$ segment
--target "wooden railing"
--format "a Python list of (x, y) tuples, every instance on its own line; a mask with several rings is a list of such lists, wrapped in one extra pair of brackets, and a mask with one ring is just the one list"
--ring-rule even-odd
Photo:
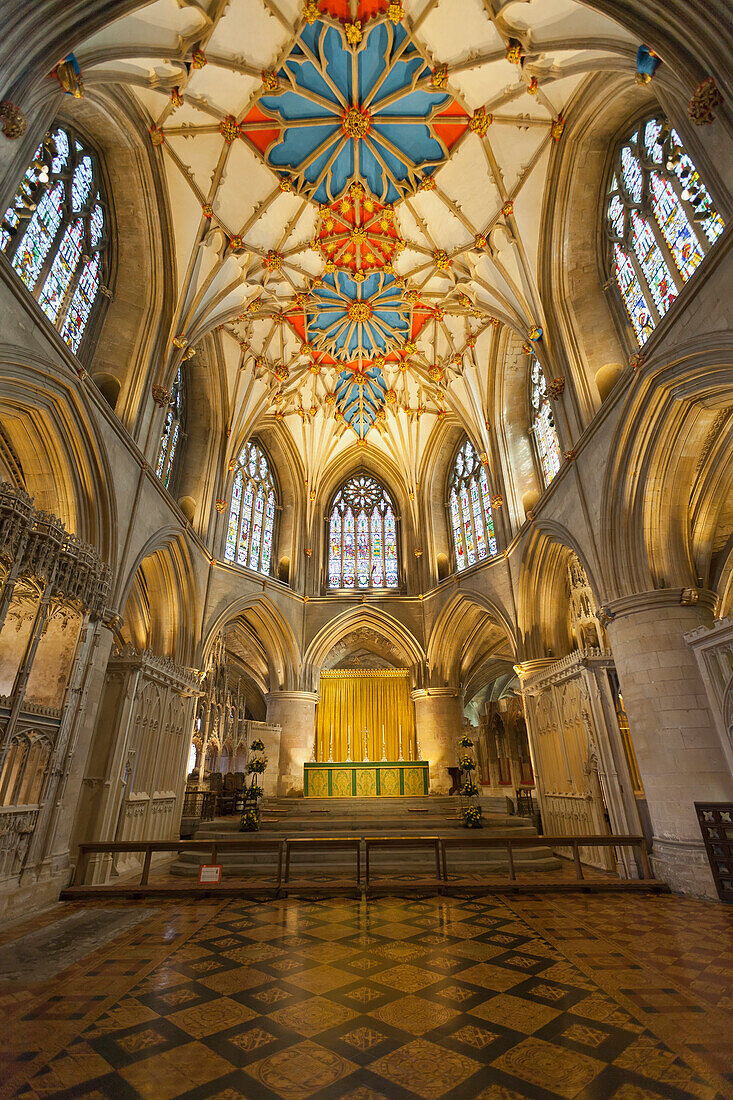
[[(603, 836), (583, 835), (540, 837), (513, 836), (487, 837), (475, 834), (441, 838), (432, 836), (302, 837), (272, 840), (251, 836), (227, 840), (95, 842), (81, 845), (72, 884), (60, 894), (62, 899), (95, 895), (142, 896), (214, 893), (230, 896), (272, 894), (291, 891), (331, 894), (345, 892), (394, 892), (431, 889), (438, 891), (471, 890), (486, 892), (598, 889), (613, 890), (653, 889), (665, 888), (652, 874), (644, 836)], [(262, 865), (267, 874), (259, 875), (245, 869), (225, 868), (221, 884), (201, 884), (187, 876), (173, 883), (165, 868), (166, 881), (149, 883), (153, 855), (200, 853), (207, 857), (203, 862), (217, 864), (222, 856), (235, 853), (261, 854), (272, 853), (273, 859)], [(591, 847), (629, 847), (638, 853), (639, 878), (622, 879), (612, 874), (603, 875), (581, 863), (580, 849)], [(142, 870), (138, 882), (130, 878), (110, 884), (86, 884), (89, 856), (139, 852), (142, 856)], [(322, 873), (309, 878), (293, 877), (292, 855), (339, 851), (353, 851), (355, 877)], [(574, 877), (527, 869), (519, 882), (515, 857), (518, 850), (541, 847), (571, 849)], [(412, 851), (432, 853), (436, 873), (423, 876), (406, 864), (407, 879), (391, 872), (377, 876), (372, 859), (374, 852)], [(506, 852), (506, 879), (500, 870), (473, 865), (470, 874), (451, 872), (449, 853), (481, 850)], [(362, 882), (362, 844), (365, 857), (365, 876)]]

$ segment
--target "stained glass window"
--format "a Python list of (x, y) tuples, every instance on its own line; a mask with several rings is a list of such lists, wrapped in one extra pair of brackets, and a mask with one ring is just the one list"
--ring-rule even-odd
[(261, 446), (254, 442), (247, 442), (241, 451), (234, 474), (225, 548), (226, 559), (267, 575), (271, 574), (275, 516), (277, 505), (276, 489), (269, 462)]
[(676, 130), (665, 119), (654, 117), (638, 126), (619, 151), (608, 194), (606, 227), (611, 246), (611, 265), (625, 307), (639, 344), (643, 345), (723, 230), (724, 223), (713, 207), (712, 200)]
[(490, 494), (486, 470), (470, 441), (466, 439), (457, 452), (448, 486), (449, 515), (455, 551), (456, 569), (460, 571), (498, 552), (490, 501)]
[(551, 403), (547, 394), (547, 383), (539, 363), (533, 355), (530, 361), (530, 401), (532, 416), (531, 431), (533, 435), (541, 468), (545, 488), (558, 472), (561, 464), (561, 455), (559, 441), (556, 431)]
[(397, 545), (397, 526), (393, 503), (383, 486), (374, 478), (366, 473), (353, 476), (341, 487), (334, 501), (329, 521), (328, 583), (330, 588), (342, 589), (347, 588), (372, 589), (397, 588), (399, 583)]
[(185, 390), (182, 370), (180, 366), (171, 389), (170, 400), (166, 410), (156, 471), (157, 476), (161, 479), (165, 487), (169, 488), (178, 446), (183, 432), (185, 416)]
[(103, 282), (104, 254), (107, 242), (105, 210), (99, 183), (99, 172), (95, 157), (85, 146), (83, 139), (68, 126), (56, 126), (46, 135), (37, 150), (0, 225), (0, 249), (9, 259), (13, 268), (72, 350), (77, 352)]

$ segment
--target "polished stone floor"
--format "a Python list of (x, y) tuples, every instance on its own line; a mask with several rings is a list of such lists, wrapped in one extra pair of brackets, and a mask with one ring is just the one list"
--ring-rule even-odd
[(526, 895), (518, 897), (340, 900), (153, 902), (61, 906), (0, 934), (0, 994), (4, 1039), (0, 1046), (0, 1096), (55, 1097), (250, 1100), (354, 1100), (575, 1098), (624, 1100), (733, 1096), (733, 911), (721, 905), (664, 896)]

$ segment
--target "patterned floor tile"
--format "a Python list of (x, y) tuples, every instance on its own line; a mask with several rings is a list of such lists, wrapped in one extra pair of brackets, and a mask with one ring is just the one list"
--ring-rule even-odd
[(733, 993), (733, 914), (718, 906), (671, 897), (545, 896), (383, 899), (368, 902), (346, 899), (163, 903), (129, 930), (39, 987), (0, 988), (6, 1049), (0, 1049), (0, 1099), (42, 1100), (213, 1100), (438, 1100), (719, 1100), (733, 1096), (733, 1042), (729, 1022)]

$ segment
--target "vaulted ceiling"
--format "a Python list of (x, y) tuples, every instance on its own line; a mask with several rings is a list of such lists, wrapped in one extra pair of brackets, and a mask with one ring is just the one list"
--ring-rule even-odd
[(487, 421), (494, 415), (489, 370), (506, 327), (531, 344), (540, 340), (545, 316), (536, 278), (540, 224), (549, 158), (572, 112), (573, 97), (587, 74), (605, 67), (632, 70), (637, 43), (618, 25), (573, 0), (405, 0), (402, 4), (385, 0), (158, 0), (91, 37), (76, 50), (86, 82), (128, 84), (149, 116), (151, 139), (164, 163), (173, 222), (178, 297), (167, 377), (207, 333), (217, 329), (226, 363), (226, 413), (234, 449), (263, 417), (274, 417), (292, 431), (312, 488), (329, 460), (357, 441), (386, 450), (401, 468), (408, 486), (415, 486), (425, 442), (437, 421), (455, 415), (488, 452)]

